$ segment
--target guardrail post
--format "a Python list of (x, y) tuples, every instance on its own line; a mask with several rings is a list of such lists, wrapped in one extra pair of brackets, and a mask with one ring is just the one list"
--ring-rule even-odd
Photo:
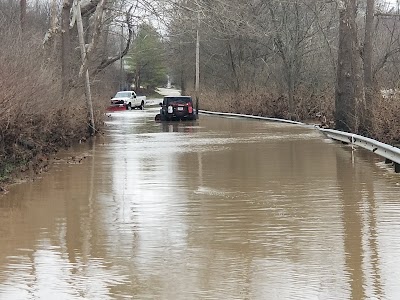
[(395, 173), (400, 173), (400, 164), (396, 163), (394, 163)]
[(394, 162), (390, 160), (391, 159), (386, 158), (385, 160), (385, 164), (391, 164)]

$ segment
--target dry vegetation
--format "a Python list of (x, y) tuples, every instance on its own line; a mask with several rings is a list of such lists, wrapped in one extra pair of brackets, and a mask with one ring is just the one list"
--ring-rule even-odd
[[(0, 25), (4, 29), (0, 33), (0, 171), (0, 177), (2, 181), (9, 179), (11, 173), (19, 169), (25, 170), (28, 163), (39, 157), (45, 157), (61, 148), (70, 146), (74, 142), (87, 138), (89, 133), (87, 126), (88, 120), (83, 87), (77, 86), (63, 100), (61, 96), (61, 82), (59, 60), (56, 55), (50, 53), (43, 46), (44, 27), (38, 22), (24, 33), (20, 32), (18, 25), (14, 24), (8, 24), (4, 15), (0, 15)], [(111, 87), (107, 84), (93, 84), (97, 127), (101, 129), (104, 107)], [(110, 75), (105, 74), (102, 78), (96, 78), (97, 82), (109, 82), (103, 78)], [(32, 168), (39, 168), (41, 164), (34, 164)], [(11, 13), (12, 7), (7, 7)], [(18, 12), (16, 7), (14, 13)]]
[(376, 138), (383, 142), (399, 146), (400, 144), (400, 126), (399, 128), (400, 120), (400, 99), (397, 97), (385, 98), (379, 97), (381, 98), (376, 98), (376, 102), (374, 103), (373, 116), (373, 126), (371, 130), (371, 136)]
[[(400, 140), (398, 124), (400, 98), (383, 99), (379, 91), (389, 89), (398, 90), (400, 79), (398, 64), (400, 53), (399, 5), (395, 8), (370, 0), (366, 2), (350, 0), (343, 7), (334, 1), (319, 1), (313, 0), (288, 2), (284, 5), (278, 1), (256, 1), (249, 3), (238, 0), (223, 0), (213, 3), (203, 0), (190, 1), (174, 0), (180, 5), (172, 12), (173, 17), (169, 28), (171, 36), (168, 45), (174, 82), (185, 92), (193, 95), (195, 72), (194, 63), (197, 31), (200, 37), (200, 69), (201, 109), (276, 117), (301, 121), (323, 121), (329, 127), (365, 135), (393, 144)], [(192, 24), (197, 17), (201, 18), (198, 27)], [(341, 24), (352, 24), (352, 26), (341, 26)], [(386, 11), (384, 15), (378, 13)]]
[[(287, 100), (284, 95), (267, 91), (256, 90), (238, 94), (210, 92), (201, 94), (201, 99), (200, 108), (205, 110), (245, 114), (277, 118), (290, 119), (291, 117), (288, 109)], [(385, 143), (396, 145), (400, 145), (400, 100), (397, 96), (385, 98), (378, 94), (373, 97), (375, 101), (372, 114), (371, 127), (365, 135), (369, 136)], [(320, 96), (303, 94), (303, 97), (297, 95), (296, 98), (298, 104), (295, 109), (295, 115), (291, 118), (297, 121), (318, 123), (325, 127), (334, 128), (334, 101), (333, 97), (325, 96), (321, 94)]]
[[(271, 92), (258, 90), (240, 94), (209, 92), (201, 94), (201, 99), (200, 108), (204, 110), (246, 114), (260, 116), (277, 118), (290, 119), (291, 117), (288, 110), (287, 100), (284, 95)], [(375, 99), (371, 123), (371, 127), (365, 135), (386, 143), (394, 145), (400, 145), (400, 99), (397, 97), (384, 98), (379, 95), (375, 95)], [(326, 127), (334, 128), (334, 98), (321, 95), (304, 98), (298, 97), (298, 104), (295, 109), (296, 113), (293, 119), (297, 121), (318, 123)]]
[(118, 62), (128, 53), (134, 38), (134, 33), (145, 16), (157, 14), (156, 9), (164, 9), (164, 1), (160, 7), (156, 6), (157, 0), (106, 1), (102, 0), (81, 1), (67, 0), (29, 1), (0, 0), (0, 175), (0, 182), (8, 179), (13, 171), (26, 170), (28, 165), (30, 170), (41, 167), (40, 161), (47, 161), (48, 155), (75, 142), (81, 141), (100, 132), (102, 128), (105, 108), (110, 98), (122, 83), (122, 74)]
[(299, 121), (317, 120), (321, 115), (325, 115), (328, 121), (333, 121), (333, 115), (334, 99), (321, 95), (316, 95), (304, 93), (301, 95), (299, 92), (296, 96), (296, 102), (295, 113), (292, 117), (289, 112), (287, 97), (283, 94), (259, 89), (251, 91), (234, 94), (229, 92), (223, 93), (213, 92), (215, 93), (201, 93), (201, 109), (215, 111), (237, 113), (287, 119), (293, 119)]

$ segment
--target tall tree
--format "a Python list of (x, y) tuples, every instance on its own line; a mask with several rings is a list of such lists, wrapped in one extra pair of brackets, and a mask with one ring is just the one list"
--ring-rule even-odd
[(374, 22), (375, 4), (375, 0), (367, 0), (366, 14), (365, 21), (365, 33), (363, 51), (364, 78), (365, 94), (365, 100), (366, 102), (365, 111), (362, 112), (362, 117), (361, 124), (363, 131), (367, 131), (368, 128), (371, 127), (370, 120), (371, 122), (371, 112), (373, 105), (373, 92), (374, 88), (373, 83), (373, 68), (372, 64), (373, 54), (373, 28)]
[(65, 97), (68, 92), (70, 83), (71, 73), (71, 52), (70, 29), (70, 14), (72, 6), (73, 0), (64, 0), (62, 5), (61, 22), (61, 65), (62, 87), (62, 97)]
[(336, 112), (335, 114), (336, 128), (343, 131), (357, 132), (359, 124), (359, 108), (364, 102), (364, 96), (362, 74), (358, 41), (357, 34), (357, 26), (356, 22), (357, 10), (356, 0), (339, 0), (339, 34), (338, 57), (337, 80), (335, 106)]
[(24, 32), (25, 30), (26, 16), (27, 4), (26, 0), (20, 0), (20, 23), (21, 31)]

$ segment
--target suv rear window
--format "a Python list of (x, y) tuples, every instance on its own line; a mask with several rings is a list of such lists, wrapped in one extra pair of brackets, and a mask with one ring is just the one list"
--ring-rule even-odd
[(192, 101), (191, 97), (165, 97), (164, 100), (164, 105), (169, 105), (173, 103), (176, 104), (183, 104), (192, 103)]

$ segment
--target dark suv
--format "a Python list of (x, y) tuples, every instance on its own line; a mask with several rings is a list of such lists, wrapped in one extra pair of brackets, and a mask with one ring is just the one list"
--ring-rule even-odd
[[(188, 96), (165, 96), (163, 102), (159, 104), (161, 106), (159, 119), (162, 121), (181, 120), (197, 120), (197, 114), (193, 105), (192, 97)], [(157, 115), (156, 118), (157, 120)]]

